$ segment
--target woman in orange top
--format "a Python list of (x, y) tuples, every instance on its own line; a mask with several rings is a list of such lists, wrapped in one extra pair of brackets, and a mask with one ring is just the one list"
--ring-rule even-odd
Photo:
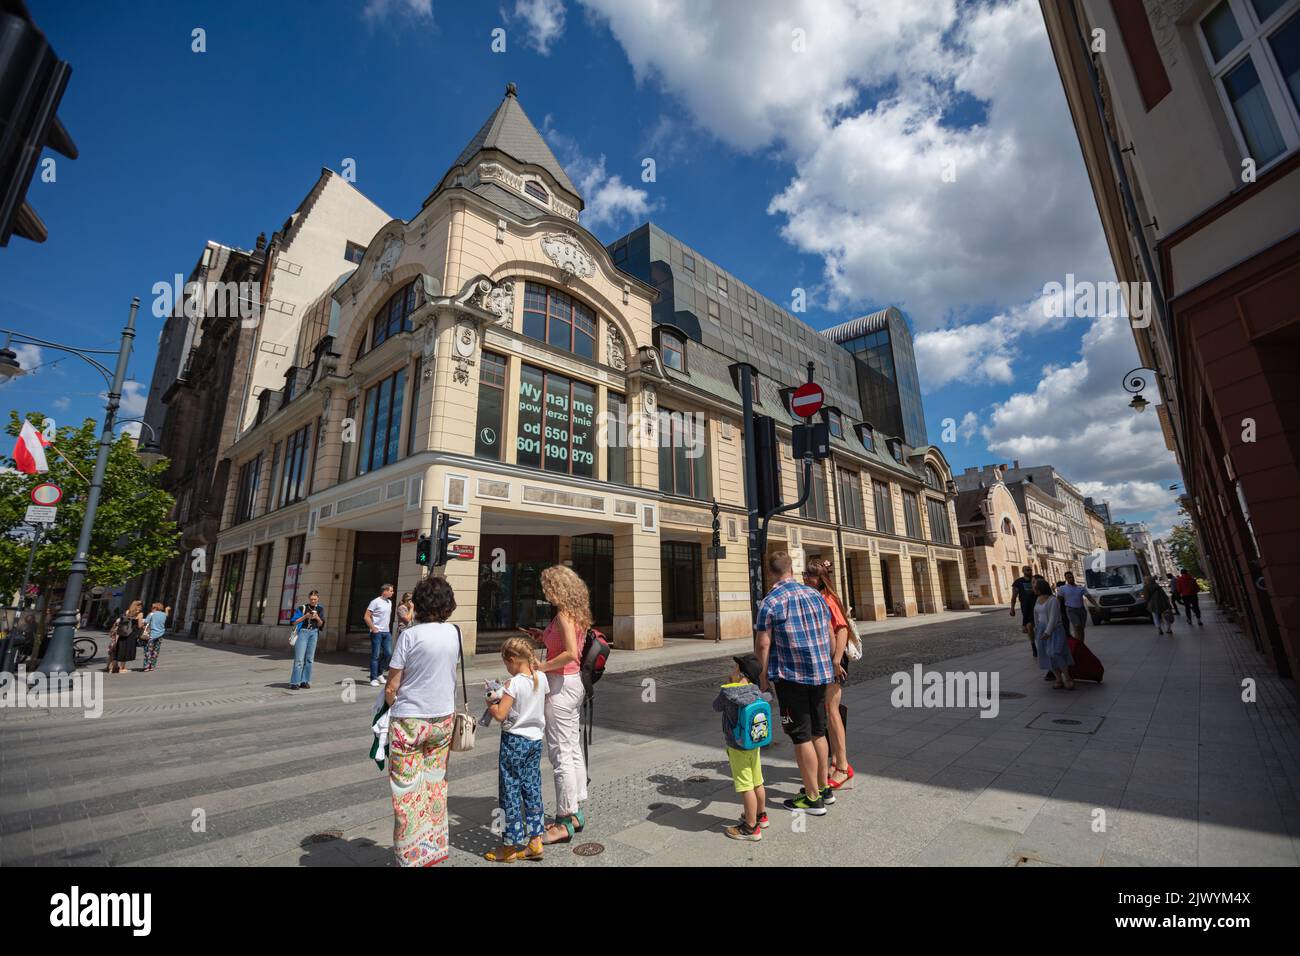
[(838, 789), (854, 777), (854, 772), (848, 760), (844, 715), (846, 709), (841, 706), (843, 684), (846, 677), (848, 660), (846, 654), (847, 643), (852, 637), (852, 628), (835, 591), (832, 564), (829, 559), (815, 558), (809, 560), (803, 576), (805, 584), (819, 592), (827, 604), (831, 621), (831, 658), (834, 667), (835, 679), (827, 688), (825, 700), (827, 713), (827, 741), (830, 753), (829, 787)]

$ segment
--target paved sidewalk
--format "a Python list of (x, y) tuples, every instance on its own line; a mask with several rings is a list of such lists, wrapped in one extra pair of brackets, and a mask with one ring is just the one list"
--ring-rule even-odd
[[(727, 774), (718, 717), (709, 707), (723, 657), (744, 647), (684, 642), (646, 654), (617, 653), (598, 693), (589, 826), (576, 842), (593, 857), (554, 847), (546, 866), (848, 863), (946, 865), (1300, 865), (1300, 705), (1243, 638), (1207, 602), (1205, 628), (1180, 626), (1173, 640), (1137, 624), (1089, 628), (1089, 644), (1107, 665), (1105, 682), (1052, 691), (1004, 614), (975, 612), (961, 619), (925, 621), (870, 638), (857, 675), (869, 678), (848, 686), (850, 754), (858, 776), (825, 818), (798, 819), (775, 806), (762, 844), (734, 843), (719, 832), (739, 811)], [(268, 652), (173, 640), (164, 645), (158, 673), (110, 677), (105, 717), (91, 721), (64, 712), (0, 711), (0, 863), (20, 865), (391, 865), (391, 822), (385, 777), (365, 757), (366, 713), (375, 691), (363, 684), (348, 704), (339, 682), (359, 675), (355, 656), (323, 661), (311, 691), (287, 691), (288, 660)], [(472, 866), (494, 841), (489, 827), (496, 804), (496, 733), (493, 727), (481, 733), (479, 747), (450, 761), (453, 864)], [(974, 709), (894, 709), (884, 668), (907, 669), (913, 659), (932, 670), (997, 672), (1002, 693), (997, 718), (981, 718)], [(782, 739), (762, 756), (772, 804), (798, 789), (790, 745)], [(496, 661), (474, 662), (471, 682), (500, 670)], [(1257, 702), (1242, 702), (1242, 678), (1256, 680)]]

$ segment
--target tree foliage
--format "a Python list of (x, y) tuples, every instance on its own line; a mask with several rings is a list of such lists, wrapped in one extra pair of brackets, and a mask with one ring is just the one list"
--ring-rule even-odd
[[(54, 525), (45, 525), (33, 565), (32, 580), (45, 592), (64, 583), (77, 547), (98, 448), (99, 426), (90, 418), (77, 427), (60, 426), (52, 443), (85, 477), (84, 481), (53, 448), (46, 448), (49, 472), (29, 476), (13, 469), (12, 445), (5, 446), (3, 460), (7, 468), (0, 472), (0, 586), (7, 597), (20, 587), (31, 546), (33, 528), (24, 522), (33, 486), (48, 481), (60, 486), (63, 493)], [(122, 435), (111, 446), (89, 550), (86, 588), (117, 585), (166, 561), (175, 554), (180, 533), (169, 517), (175, 499), (160, 486), (168, 462), (147, 466), (138, 458), (132, 439)], [(7, 433), (16, 440), (23, 422), (16, 411), (11, 412)], [(39, 429), (46, 418), (42, 414), (31, 413), (26, 417)]]
[(1119, 528), (1112, 524), (1105, 525), (1105, 533), (1107, 546), (1107, 550), (1132, 550), (1132, 545), (1130, 540)]
[(1201, 557), (1194, 530), (1189, 517), (1183, 512), (1184, 520), (1171, 528), (1167, 541), (1171, 556), (1178, 568), (1186, 568), (1195, 578), (1202, 579), (1206, 577), (1201, 564)]

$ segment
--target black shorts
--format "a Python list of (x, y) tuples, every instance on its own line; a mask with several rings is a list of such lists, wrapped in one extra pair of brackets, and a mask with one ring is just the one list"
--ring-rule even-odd
[(1034, 603), (1026, 604), (1021, 603), (1021, 609), (1022, 625), (1034, 623)]
[(779, 680), (774, 682), (783, 728), (788, 737), (796, 744), (809, 742), (813, 739), (826, 736), (827, 720), (825, 701), (826, 685), (808, 685)]

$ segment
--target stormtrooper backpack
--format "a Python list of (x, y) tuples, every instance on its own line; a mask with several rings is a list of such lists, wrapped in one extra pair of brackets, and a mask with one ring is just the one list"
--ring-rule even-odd
[(745, 750), (758, 749), (771, 743), (772, 712), (770, 702), (760, 698), (739, 707), (734, 733), (735, 737), (734, 743), (737, 749)]

